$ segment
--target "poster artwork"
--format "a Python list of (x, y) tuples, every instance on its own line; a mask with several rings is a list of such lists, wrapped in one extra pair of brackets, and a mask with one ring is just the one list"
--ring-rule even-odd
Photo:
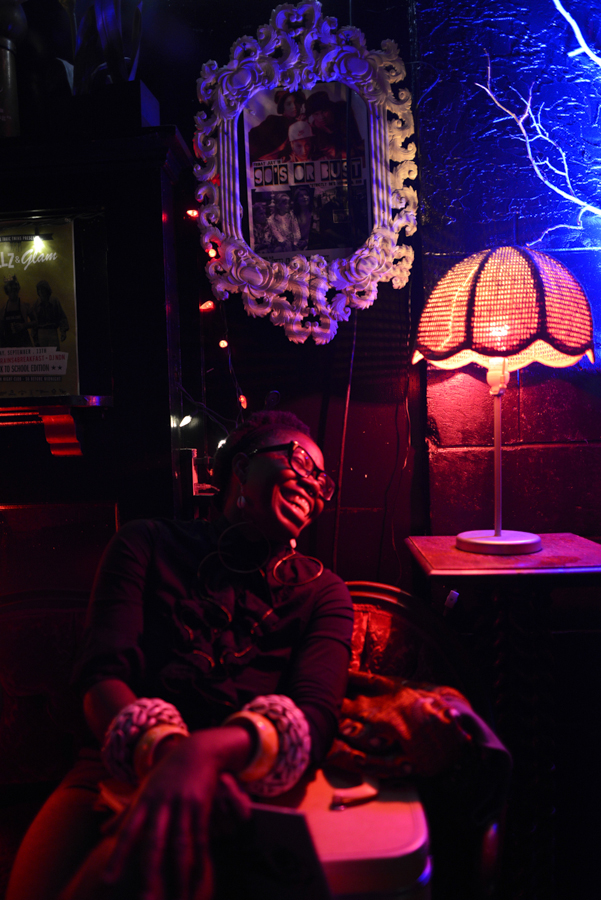
[(250, 247), (265, 259), (289, 262), (294, 254), (322, 255), (328, 262), (335, 258), (349, 256), (365, 241), (371, 232), (371, 201), (367, 168), (369, 155), (366, 106), (359, 96), (340, 83), (317, 83), (313, 89), (290, 92), (286, 90), (262, 91), (252, 96), (244, 111), (244, 127), (247, 171)]
[(77, 332), (72, 222), (61, 220), (40, 225), (33, 219), (7, 227), (0, 227), (0, 283), (4, 291), (0, 294), (0, 398), (55, 397), (78, 394)]

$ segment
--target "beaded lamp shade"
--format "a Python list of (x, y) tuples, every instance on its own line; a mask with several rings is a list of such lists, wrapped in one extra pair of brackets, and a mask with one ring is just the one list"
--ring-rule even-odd
[(454, 266), (435, 286), (423, 311), (419, 326), (413, 363), (425, 358), (437, 367), (453, 369), (475, 362), (488, 368), (490, 358), (505, 358), (507, 371), (514, 371), (536, 361), (552, 367), (565, 367), (575, 364), (585, 354), (594, 362), (591, 311), (582, 287), (562, 263), (542, 253), (521, 247), (503, 247), (476, 253)]
[(452, 369), (474, 362), (485, 367), (494, 406), (494, 529), (464, 532), (456, 536), (456, 548), (469, 552), (487, 554), (519, 554), (536, 552), (542, 548), (541, 537), (526, 532), (502, 530), (501, 421), (502, 399), (511, 372), (537, 361), (551, 367), (566, 367), (577, 363), (585, 354), (594, 362), (591, 310), (582, 287), (562, 264), (545, 254), (523, 247), (502, 247), (477, 253), (457, 264), (438, 282), (428, 299), (420, 320), (413, 363), (425, 358), (436, 367)]

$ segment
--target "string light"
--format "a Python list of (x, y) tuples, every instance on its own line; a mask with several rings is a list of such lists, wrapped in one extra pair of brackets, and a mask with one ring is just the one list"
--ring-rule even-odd
[(239, 403), (242, 409), (247, 409), (248, 402), (246, 396), (242, 394), (240, 394), (238, 398)]
[(181, 419), (180, 423), (180, 427), (184, 427), (188, 425), (192, 422), (192, 418), (190, 415), (186, 415)]
[(226, 349), (228, 346), (228, 341), (224, 339), (223, 339), (219, 341), (219, 347), (223, 349)]
[(186, 209), (186, 214), (189, 218), (194, 219), (200, 218), (199, 217), (199, 210), (197, 209), (188, 209), (187, 211)]
[(211, 247), (207, 252), (209, 257), (211, 258), (215, 258), (217, 255), (217, 251), (214, 249), (216, 248)]
[(202, 312), (207, 312), (211, 311), (215, 309), (215, 305), (214, 301), (209, 299), (199, 304), (199, 310)]

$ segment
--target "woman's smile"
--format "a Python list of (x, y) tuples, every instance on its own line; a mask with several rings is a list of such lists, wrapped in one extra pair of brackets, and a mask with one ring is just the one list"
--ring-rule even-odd
[(292, 487), (283, 486), (280, 492), (287, 503), (292, 506), (300, 512), (303, 519), (309, 519), (313, 510), (313, 504), (304, 492), (299, 491), (298, 486), (295, 485)]

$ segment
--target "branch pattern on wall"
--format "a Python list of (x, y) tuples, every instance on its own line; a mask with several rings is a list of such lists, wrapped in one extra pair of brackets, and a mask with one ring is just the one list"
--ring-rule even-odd
[[(348, 320), (352, 308), (364, 309), (374, 304), (379, 281), (391, 281), (395, 289), (406, 285), (413, 260), (413, 247), (399, 242), (402, 236), (410, 237), (416, 230), (417, 192), (411, 183), (417, 176), (410, 93), (402, 86), (406, 73), (395, 42), (384, 40), (380, 51), (367, 51), (363, 33), (351, 26), (338, 28), (336, 19), (321, 15), (321, 4), (315, 0), (294, 5), (286, 4), (275, 8), (269, 24), (258, 28), (257, 38), (242, 37), (233, 44), (229, 63), (220, 69), (213, 60), (203, 65), (197, 87), (202, 110), (196, 118), (195, 152), (199, 162), (195, 167), (202, 247), (218, 251), (206, 266), (215, 297), (222, 302), (232, 293), (241, 293), (248, 315), (271, 318), (272, 323), (283, 327), (289, 340), (301, 344), (311, 337), (320, 345), (332, 340), (340, 322)], [(238, 119), (247, 102), (258, 92), (280, 88), (290, 91), (307, 90), (322, 82), (340, 82), (357, 93), (366, 104), (367, 114), (373, 227), (368, 239), (348, 257), (326, 260), (322, 254), (295, 253), (289, 261), (268, 260), (253, 251), (243, 236), (238, 143)]]
[[(570, 97), (569, 119), (556, 96), (552, 102), (534, 102), (535, 84), (531, 85), (527, 97), (512, 89), (524, 106), (519, 113), (510, 108), (510, 104), (501, 100), (493, 88), (491, 60), (488, 56), (487, 77), (485, 85), (476, 81), (476, 87), (482, 89), (505, 116), (498, 121), (513, 120), (519, 132), (519, 139), (525, 146), (527, 158), (535, 174), (548, 189), (579, 209), (575, 225), (564, 222), (546, 228), (536, 240), (530, 242), (530, 246), (542, 243), (547, 236), (560, 229), (582, 231), (584, 214), (601, 217), (601, 207), (599, 203), (598, 180), (599, 162), (587, 160), (587, 145), (598, 147), (599, 101), (587, 89), (587, 80), (600, 81), (591, 66), (601, 68), (601, 58), (587, 43), (576, 20), (566, 9), (560, 0), (551, 0), (550, 5), (554, 6), (570, 26), (578, 47), (566, 54), (567, 58), (578, 58), (576, 78), (585, 84), (585, 103), (577, 103)], [(582, 146), (574, 149), (573, 142), (582, 134), (582, 121), (596, 104), (593, 127), (589, 128)], [(593, 178), (578, 177), (578, 171), (584, 168), (593, 174)]]

